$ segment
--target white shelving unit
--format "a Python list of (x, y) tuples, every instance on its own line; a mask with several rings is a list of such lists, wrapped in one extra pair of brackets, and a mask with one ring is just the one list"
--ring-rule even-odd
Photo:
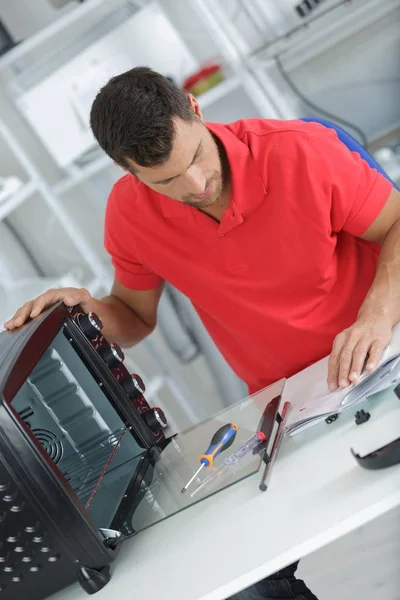
[[(369, 85), (372, 92), (385, 83), (385, 76), (379, 72), (379, 60), (374, 59), (381, 52), (382, 61), (389, 59), (391, 66), (387, 71), (388, 80), (395, 81), (399, 41), (400, 6), (398, 0), (329, 0), (319, 3), (307, 18), (301, 19), (295, 12), (295, 0), (254, 0), (250, 2), (238, 1), (241, 8), (240, 17), (246, 17), (251, 26), (244, 32), (243, 24), (244, 18), (229, 19), (225, 4), (211, 0), (191, 0), (199, 15), (214, 33), (224, 55), (237, 67), (250, 74), (249, 80), (253, 90), (261, 89), (278, 118), (288, 119), (304, 117), (304, 103), (283, 78), (275, 58), (281, 58), (286, 73), (300, 82), (299, 87), (312, 100), (313, 94), (323, 90), (324, 85), (346, 91), (354, 82), (358, 100), (363, 106), (357, 106), (357, 100), (350, 101), (349, 94), (335, 104), (326, 92), (320, 107), (334, 114), (369, 130), (371, 138), (378, 137), (390, 126), (396, 128), (399, 123), (378, 113), (390, 106), (389, 114), (395, 113), (395, 101), (383, 103), (384, 95), (398, 94), (396, 87), (381, 89), (381, 94), (364, 100), (356, 85)], [(330, 75), (319, 61), (323, 58), (333, 61), (334, 69)], [(389, 47), (393, 50), (392, 60), (389, 54)], [(384, 72), (386, 66), (381, 62)], [(371, 37), (366, 37), (369, 30)]]
[[(105, 0), (88, 0), (53, 22), (43, 29), (0, 57), (0, 70), (9, 69), (13, 70), (23, 65), (28, 55), (36, 53), (39, 48), (47, 43), (51, 49), (55, 40), (63, 41), (69, 32), (73, 31), (79, 33), (79, 27), (85, 27), (87, 22), (95, 23), (99, 21), (109, 13), (109, 7)], [(129, 0), (129, 4), (139, 10), (144, 3), (137, 0)], [(122, 4), (120, 0), (114, 0), (114, 5)]]
[[(304, 23), (300, 22), (296, 27), (261, 47), (257, 52), (253, 52), (250, 58), (253, 67), (260, 68), (270, 65), (276, 55), (285, 55), (285, 63), (288, 70), (297, 68), (316, 56), (337, 45), (399, 8), (398, 0), (357, 0), (350, 2), (339, 0), (332, 6), (328, 4), (325, 11), (323, 4), (314, 18)], [(268, 7), (261, 0), (256, 0), (259, 10), (265, 13)]]
[(23, 185), (22, 188), (8, 198), (4, 200), (0, 203), (0, 221), (4, 219), (15, 209), (19, 206), (36, 192), (39, 191), (35, 182), (28, 182)]
[(98, 158), (92, 161), (86, 167), (76, 167), (58, 183), (53, 186), (52, 190), (57, 196), (61, 196), (73, 188), (107, 168), (111, 166), (111, 161), (108, 156), (101, 154)]
[[(238, 35), (234, 41), (235, 29), (228, 22), (221, 28), (225, 15), (223, 9), (215, 2), (210, 3), (206, 0), (189, 0), (199, 15), (205, 29), (213, 33), (228, 71), (227, 79), (200, 96), (198, 100), (203, 111), (210, 111), (212, 107), (240, 89), (244, 90), (256, 108), (260, 116), (276, 118), (290, 118), (294, 116), (290, 106), (284, 102), (271, 81), (266, 82), (262, 77), (253, 75), (244, 58), (249, 53)], [(29, 79), (34, 71), (35, 58), (48, 52), (50, 57), (41, 68), (44, 73), (49, 66), (55, 59), (53, 45), (57, 39), (57, 48), (61, 51), (68, 42), (69, 32), (76, 38), (80, 30), (84, 33), (90, 24), (94, 27), (109, 14), (109, 4), (104, 0), (87, 0), (44, 29), (25, 41), (0, 58), (0, 74), (5, 75), (5, 80), (9, 87), (13, 85), (13, 77), (17, 77), (19, 82)], [(83, 166), (74, 164), (64, 170), (64, 174), (58, 182), (51, 186), (38, 178), (41, 188), (46, 185), (46, 196), (50, 207), (60, 216), (62, 201), (55, 204), (54, 199), (59, 198), (110, 166), (110, 160), (105, 156), (100, 154)], [(30, 184), (0, 209), (0, 214), (7, 214), (37, 190), (37, 181)], [(96, 271), (104, 275), (104, 268), (88, 247), (83, 248), (81, 240), (76, 236), (77, 243), (82, 251), (96, 267)], [(125, 0), (133, 12), (149, 4), (147, 1)], [(116, 0), (115, 9), (124, 5), (124, 0)], [(17, 155), (22, 154), (14, 142), (14, 150)], [(67, 218), (67, 222), (72, 226), (71, 219)], [(67, 217), (64, 211), (63, 218)]]
[[(239, 90), (243, 90), (257, 110), (259, 116), (275, 118), (290, 118), (294, 116), (292, 110), (278, 94), (272, 82), (265, 82), (261, 77), (253, 75), (243, 57), (248, 51), (238, 37), (235, 43), (231, 41), (234, 29), (227, 22), (221, 30), (221, 23), (225, 17), (223, 9), (213, 1), (212, 6), (205, 0), (189, 0), (200, 17), (200, 26), (213, 35), (220, 52), (227, 71), (227, 78), (215, 87), (204, 93), (198, 98), (202, 111), (211, 112), (214, 106)], [(78, 29), (85, 36), (85, 29), (91, 24), (93, 28), (106, 17), (110, 9), (106, 0), (88, 0), (46, 28), (19, 45), (0, 59), (0, 74), (4, 73), (8, 87), (20, 93), (19, 87), (38, 75), (33, 75), (36, 71), (46, 73), (52, 64), (60, 61), (61, 50), (68, 45), (68, 35), (70, 31), (76, 40)], [(82, 167), (74, 164), (65, 169), (62, 178), (50, 188), (54, 196), (61, 196), (110, 166), (110, 160), (102, 154)], [(148, 1), (116, 0), (115, 9), (120, 8), (125, 3), (131, 7), (132, 12), (150, 4)], [(49, 57), (39, 69), (35, 66), (35, 57), (45, 56), (48, 51)], [(59, 53), (55, 59), (53, 45), (56, 40)], [(18, 82), (13, 81), (14, 76)]]
[(232, 92), (238, 89), (242, 84), (239, 76), (230, 76), (225, 80), (221, 82), (216, 86), (205, 92), (199, 96), (198, 100), (202, 110), (205, 110), (209, 107), (214, 103), (224, 98)]
[(39, 193), (54, 217), (60, 221), (65, 231), (69, 236), (72, 244), (78, 249), (83, 261), (87, 263), (93, 274), (90, 283), (96, 289), (106, 288), (111, 282), (110, 273), (104, 264), (86, 241), (84, 234), (80, 230), (76, 222), (71, 218), (40, 173), (31, 159), (26, 153), (9, 127), (0, 119), (0, 136), (7, 145), (26, 173), (27, 181), (18, 192), (0, 205), (0, 219), (3, 219), (19, 206), (29, 199), (34, 193)]
[[(233, 81), (239, 81), (259, 111), (259, 117), (268, 118), (289, 119), (295, 117), (292, 107), (280, 93), (273, 80), (260, 73), (253, 70), (249, 61), (250, 51), (250, 46), (227, 15), (222, 3), (218, 3), (212, 0), (188, 0), (207, 30), (210, 32), (218, 47), (225, 62), (233, 75)], [(226, 94), (231, 91), (227, 85)], [(201, 96), (199, 102), (201, 106)]]

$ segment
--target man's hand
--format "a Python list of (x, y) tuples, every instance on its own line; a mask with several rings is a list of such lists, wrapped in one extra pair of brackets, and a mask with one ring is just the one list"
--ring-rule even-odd
[(33, 300), (29, 301), (19, 308), (11, 319), (3, 324), (7, 330), (12, 330), (23, 325), (29, 318), (33, 318), (39, 315), (42, 311), (60, 301), (62, 301), (68, 306), (74, 306), (80, 304), (83, 310), (88, 312), (90, 311), (89, 304), (92, 298), (88, 290), (84, 289), (68, 288), (52, 289), (47, 291)]
[(373, 371), (377, 366), (381, 358), (382, 353), (391, 340), (393, 321), (387, 317), (377, 316), (360, 317), (353, 325), (338, 335), (335, 339), (329, 360), (328, 371), (328, 386), (331, 391), (346, 387), (359, 378), (367, 359), (366, 370)]

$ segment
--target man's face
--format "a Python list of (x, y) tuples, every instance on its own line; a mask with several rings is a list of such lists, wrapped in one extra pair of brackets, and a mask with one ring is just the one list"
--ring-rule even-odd
[(200, 119), (188, 122), (175, 118), (176, 133), (170, 158), (167, 162), (160, 166), (150, 167), (140, 167), (131, 161), (131, 166), (135, 173), (136, 177), (150, 188), (175, 200), (201, 209), (212, 205), (218, 200), (222, 192), (223, 184), (222, 167), (217, 145), (211, 134)]

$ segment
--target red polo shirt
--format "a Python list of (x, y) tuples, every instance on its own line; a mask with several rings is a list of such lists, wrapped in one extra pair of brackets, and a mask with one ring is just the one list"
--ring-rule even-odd
[(301, 122), (253, 119), (240, 121), (230, 125), (206, 124), (210, 131), (220, 139), (226, 150), (232, 174), (232, 193), (229, 206), (219, 223), (203, 213), (152, 191), (132, 176), (126, 175), (116, 183), (109, 198), (106, 215), (105, 245), (112, 258), (117, 280), (126, 287), (138, 290), (152, 289), (164, 279), (189, 297), (208, 331), (227, 361), (253, 392), (284, 376), (288, 377), (330, 353), (333, 338), (356, 319), (358, 310), (374, 278), (379, 248), (356, 237), (365, 232), (380, 212), (391, 190), (391, 184), (341, 143), (334, 132), (320, 125)]

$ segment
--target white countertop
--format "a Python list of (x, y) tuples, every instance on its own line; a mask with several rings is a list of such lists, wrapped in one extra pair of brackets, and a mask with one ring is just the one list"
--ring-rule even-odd
[[(350, 452), (351, 446), (363, 456), (400, 436), (400, 402), (392, 391), (383, 393), (368, 403), (372, 418), (366, 423), (356, 427), (353, 417), (355, 410), (341, 416), (331, 426), (324, 423), (293, 438), (285, 438), (272, 472), (269, 489), (265, 493), (258, 491), (259, 473), (158, 524), (123, 544), (120, 553), (112, 567), (112, 581), (95, 596), (100, 600), (112, 597), (122, 599), (139, 598), (144, 600), (161, 597), (165, 600), (223, 600), (300, 558), (320, 548), (400, 504), (400, 465), (379, 471), (369, 471), (360, 467)], [(287, 381), (285, 399), (295, 402), (299, 401), (299, 391), (312, 379), (326, 377), (326, 362), (322, 361)], [(77, 584), (53, 596), (51, 600), (84, 600), (88, 596)]]

